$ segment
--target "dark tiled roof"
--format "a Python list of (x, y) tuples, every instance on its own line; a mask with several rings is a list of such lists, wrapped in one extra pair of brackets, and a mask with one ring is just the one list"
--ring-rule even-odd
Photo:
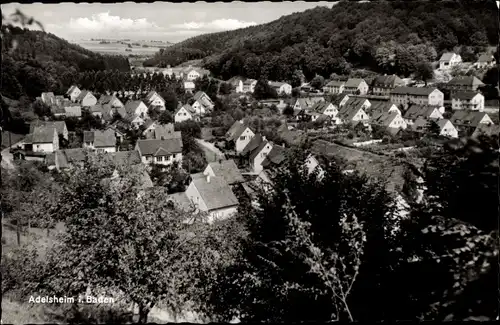
[(229, 141), (233, 141), (237, 139), (246, 129), (248, 126), (247, 124), (242, 121), (236, 121), (227, 132), (226, 135), (227, 140)]
[(456, 110), (450, 119), (451, 123), (455, 125), (461, 125), (466, 126), (477, 127), (480, 123), (480, 122), (484, 117), (484, 116), (489, 114), (482, 112), (476, 111)]
[(38, 120), (31, 123), (30, 124), (30, 133), (33, 133), (35, 127), (40, 126), (52, 127), (56, 128), (58, 135), (62, 135), (66, 126), (65, 122), (63, 121), (42, 121)]
[(226, 182), (226, 183), (230, 185), (244, 182), (244, 179), (234, 161), (235, 160), (224, 160), (219, 163), (217, 162), (213, 162), (209, 164), (213, 171), (216, 177), (222, 177)]
[(416, 96), (427, 96), (433, 92), (436, 88), (422, 87), (397, 87), (391, 91), (391, 94), (406, 95), (406, 94)]
[(84, 89), (76, 99), (78, 101), (80, 101), (84, 99), (87, 94), (92, 94), (89, 91), (85, 90)]
[(494, 56), (490, 54), (483, 54), (479, 57), (478, 62), (485, 63), (489, 63), (495, 61)]
[(388, 127), (393, 120), (399, 115), (397, 112), (385, 112), (381, 114), (379, 114), (372, 119), (372, 122), (376, 124)]
[(390, 75), (386, 76), (378, 76), (373, 80), (372, 85), (374, 87), (391, 87), (402, 86), (403, 82), (398, 76), (394, 75)]
[(470, 91), (462, 91), (460, 92), (453, 92), (450, 97), (453, 99), (468, 100), (470, 100), (474, 98), (479, 93)]
[(222, 177), (209, 177), (210, 181), (207, 181), (207, 177), (202, 178), (196, 178), (192, 180), (193, 185), (195, 186), (199, 193), (202, 199), (205, 203), (209, 211), (212, 210), (225, 208), (239, 205), (236, 197), (229, 186)]
[(452, 56), (456, 53), (450, 52), (446, 52), (445, 54), (444, 52), (439, 60), (440, 61), (447, 61), (451, 60)]
[(468, 86), (481, 86), (485, 84), (476, 77), (474, 76), (457, 76), (448, 82), (448, 85)]
[(85, 149), (81, 148), (73, 148), (75, 149), (71, 149), (59, 150), (55, 152), (55, 159), (57, 159), (57, 161), (59, 168), (66, 168), (70, 167), (70, 165), (74, 163), (82, 162), (86, 159)]
[(254, 150), (260, 145), (263, 140), (263, 137), (259, 133), (254, 136), (241, 152), (241, 155), (245, 155), (250, 153)]
[(52, 143), (54, 140), (54, 133), (58, 133), (54, 127), (38, 126), (40, 127), (35, 127), (33, 132), (32, 135), (32, 143)]
[(141, 105), (139, 104), (144, 103), (140, 100), (130, 100), (126, 103), (125, 108), (125, 112), (129, 115), (134, 115), (136, 111), (136, 109)]
[(268, 143), (267, 141), (262, 141), (255, 149), (250, 152), (250, 157), (249, 155), (250, 160), (254, 160), (256, 157), (261, 151)]
[(134, 150), (130, 150), (132, 151), (119, 151), (114, 153), (110, 153), (116, 165), (131, 165), (140, 164), (141, 162), (141, 158), (138, 151)]
[(318, 102), (310, 109), (313, 111), (319, 113), (324, 113), (324, 111), (333, 103), (331, 103), (327, 101), (321, 101), (323, 102)]
[(97, 130), (94, 131), (94, 147), (98, 148), (103, 147), (112, 147), (116, 146), (116, 141), (115, 132), (112, 130), (107, 129), (103, 131)]
[(137, 142), (141, 155), (153, 155), (161, 148), (167, 152), (171, 154), (178, 153), (182, 152), (182, 140), (179, 138), (173, 138), (171, 139), (159, 140), (155, 139), (147, 140), (138, 140)]
[(83, 140), (84, 143), (93, 142), (94, 140), (94, 131), (84, 131)]
[(345, 85), (345, 81), (334, 80), (329, 82), (324, 86), (329, 87), (339, 87), (343, 85)]
[(434, 111), (434, 110), (438, 109), (436, 106), (422, 105), (413, 104), (409, 106), (407, 110), (404, 114), (404, 118), (410, 120), (416, 120), (418, 117), (429, 118), (430, 116)]
[(265, 159), (262, 164), (263, 167), (268, 167), (272, 165), (278, 166), (279, 165), (286, 159), (285, 152), (286, 152), (285, 148), (282, 147), (275, 144)]
[(349, 78), (346, 83), (345, 86), (347, 88), (358, 88), (361, 83), (365, 81), (364, 80), (359, 78)]

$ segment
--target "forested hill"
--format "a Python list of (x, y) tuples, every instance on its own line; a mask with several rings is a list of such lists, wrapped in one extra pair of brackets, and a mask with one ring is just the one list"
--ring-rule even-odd
[(87, 71), (97, 71), (110, 70), (129, 71), (130, 67), (127, 57), (102, 55), (85, 49), (77, 45), (68, 42), (50, 33), (19, 28), (2, 26), (2, 95), (15, 99), (25, 95), (32, 97), (40, 96), (41, 92), (50, 91), (61, 93), (65, 92), (68, 86), (77, 78), (79, 73)]
[(461, 53), (465, 60), (472, 60), (488, 45), (498, 45), (498, 10), (494, 0), (481, 1), (422, 1), (360, 2), (342, 1), (330, 8), (320, 7), (286, 16), (269, 23), (238, 30), (197, 36), (163, 50), (146, 63), (152, 65), (175, 65), (188, 60), (205, 58), (205, 67), (224, 79), (239, 74), (252, 78), (265, 77), (276, 80), (292, 80), (295, 69), (302, 69), (307, 78), (319, 73), (325, 77), (334, 72), (344, 73), (353, 67), (362, 66), (382, 72), (409, 75), (418, 61), (433, 61), (445, 51), (455, 50)]

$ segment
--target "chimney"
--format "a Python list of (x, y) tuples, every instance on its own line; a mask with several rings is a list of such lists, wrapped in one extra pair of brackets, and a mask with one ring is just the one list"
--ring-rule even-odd
[(262, 138), (263, 142), (267, 141), (266, 137), (264, 136), (262, 136)]
[(209, 182), (210, 184), (210, 175), (207, 175), (206, 179), (208, 184)]

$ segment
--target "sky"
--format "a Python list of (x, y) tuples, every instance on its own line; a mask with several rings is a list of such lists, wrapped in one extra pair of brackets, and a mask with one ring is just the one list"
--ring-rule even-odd
[(1, 5), (2, 15), (7, 16), (19, 8), (25, 15), (33, 17), (42, 23), (46, 31), (70, 41), (94, 38), (119, 39), (129, 38), (135, 40), (156, 40), (178, 42), (197, 35), (214, 32), (232, 30), (269, 22), (277, 19), (281, 16), (303, 11), (319, 6), (332, 6), (333, 2), (244, 2), (236, 1), (228, 3), (219, 2), (215, 3), (200, 2), (192, 3), (172, 3), (166, 2), (140, 3), (128, 2), (115, 4), (83, 3), (76, 4), (72, 3), (46, 4), (38, 3), (27, 4), (11, 3)]

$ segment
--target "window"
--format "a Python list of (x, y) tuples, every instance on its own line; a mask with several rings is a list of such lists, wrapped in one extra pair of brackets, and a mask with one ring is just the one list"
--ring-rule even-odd
[(157, 162), (162, 162), (164, 159), (164, 157), (162, 156), (160, 156), (156, 158)]
[(240, 136), (240, 140), (243, 140), (241, 141), (245, 140), (246, 137), (244, 136)]

